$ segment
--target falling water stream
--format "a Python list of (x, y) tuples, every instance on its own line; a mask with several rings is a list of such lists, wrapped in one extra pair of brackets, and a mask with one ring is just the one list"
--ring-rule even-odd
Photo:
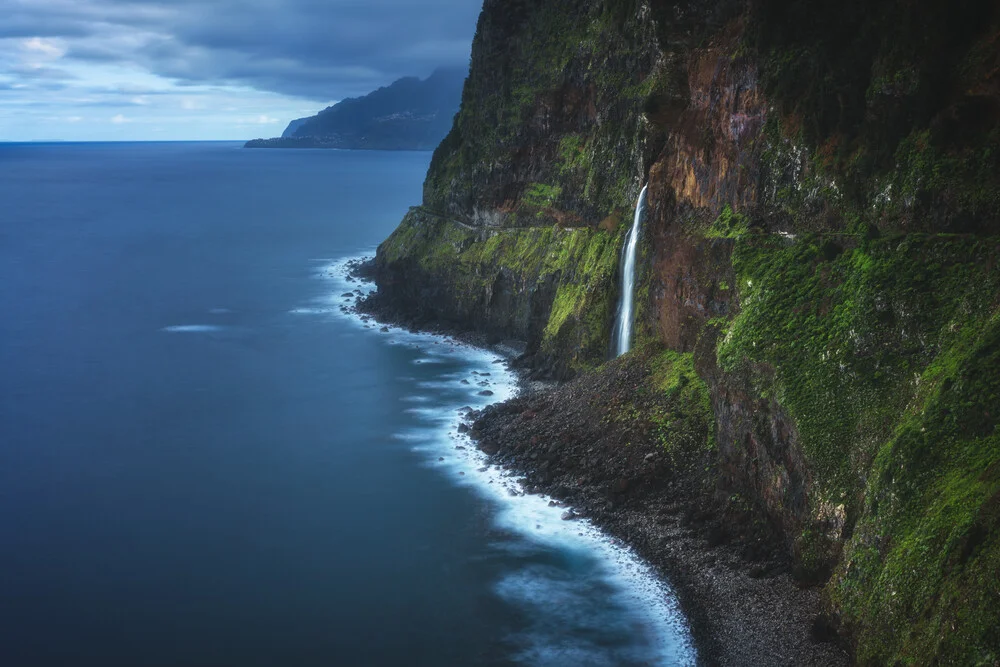
[(616, 345), (615, 356), (620, 356), (627, 353), (631, 349), (632, 329), (634, 314), (634, 299), (638, 241), (641, 233), (641, 223), (645, 212), (646, 204), (647, 186), (644, 186), (640, 193), (637, 203), (632, 227), (626, 237), (622, 252), (621, 267), (621, 294), (618, 308), (614, 340)]

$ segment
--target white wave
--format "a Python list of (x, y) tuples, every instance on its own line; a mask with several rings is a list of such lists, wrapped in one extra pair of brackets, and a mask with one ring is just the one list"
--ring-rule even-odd
[(533, 608), (529, 623), (530, 629), (515, 635), (514, 639), (522, 648), (517, 658), (531, 665), (616, 665), (626, 661), (632, 663), (648, 663), (647, 651), (634, 644), (609, 648), (607, 644), (621, 643), (621, 639), (642, 632), (628, 606), (628, 602), (621, 599), (621, 592), (608, 585), (599, 572), (577, 571), (536, 564), (507, 575), (496, 586), (497, 593), (504, 599), (519, 606)]
[(443, 390), (450, 389), (458, 389), (470, 386), (462, 384), (460, 380), (451, 380), (449, 381), (422, 381), (417, 383), (417, 387), (421, 389)]
[(415, 429), (413, 430), (398, 432), (392, 435), (393, 438), (404, 442), (423, 443), (433, 442), (437, 435), (437, 431)]
[(403, 410), (405, 413), (414, 415), (427, 421), (432, 423), (451, 424), (451, 417), (437, 408), (430, 408), (414, 407)]
[(214, 325), (209, 325), (196, 324), (192, 325), (179, 325), (164, 327), (161, 331), (173, 333), (208, 333), (221, 331), (224, 328)]
[(330, 308), (301, 307), (303, 308), (296, 308), (289, 311), (290, 314), (301, 315), (325, 315), (334, 312), (334, 309)]
[[(487, 457), (476, 449), (466, 436), (455, 434), (458, 423), (456, 419), (440, 428), (427, 454), (446, 457), (440, 464), (458, 484), (470, 486), (494, 504), (497, 510), (494, 520), (498, 526), (554, 549), (596, 556), (603, 566), (598, 576), (615, 590), (614, 600), (636, 619), (637, 626), (647, 628), (659, 664), (680, 665), (694, 664), (695, 656), (689, 629), (677, 605), (675, 595), (667, 583), (661, 580), (651, 566), (643, 561), (628, 547), (604, 534), (590, 522), (582, 519), (563, 520), (567, 508), (560, 504), (552, 505), (549, 496), (525, 494), (519, 478), (507, 470), (490, 465)], [(538, 651), (526, 653), (524, 659), (531, 664), (592, 664), (588, 660), (566, 663), (567, 652), (534, 646)], [(455, 449), (457, 443), (465, 449)]]
[[(541, 546), (584, 557), (595, 557), (600, 565), (590, 576), (610, 588), (609, 599), (646, 639), (655, 654), (656, 665), (694, 665), (696, 658), (689, 627), (680, 611), (672, 588), (658, 576), (654, 569), (623, 543), (604, 534), (586, 519), (562, 520), (567, 508), (545, 495), (526, 495), (518, 476), (489, 462), (488, 457), (477, 449), (467, 435), (459, 434), (462, 407), (479, 408), (514, 397), (518, 390), (516, 378), (500, 361), (497, 354), (444, 337), (389, 327), (388, 333), (371, 328), (372, 332), (419, 349), (425, 364), (428, 355), (468, 366), (465, 374), (441, 374), (441, 380), (414, 381), (420, 389), (455, 390), (457, 401), (450, 407), (432, 409), (418, 408), (407, 410), (427, 426), (395, 434), (394, 438), (411, 444), (411, 448), (458, 485), (469, 487), (495, 507), (494, 524)], [(526, 646), (519, 659), (533, 665), (610, 665), (602, 651), (575, 640), (567, 645), (551, 645), (553, 633), (541, 633), (535, 638), (530, 635), (520, 638)], [(572, 596), (569, 588), (538, 580), (537, 573), (502, 580), (497, 589), (500, 596), (519, 597), (526, 604), (552, 605), (551, 599)], [(352, 257), (334, 262), (323, 269), (323, 278), (333, 283), (333, 290), (373, 290), (370, 284), (346, 281), (345, 270)], [(359, 316), (337, 310), (335, 314), (359, 327), (364, 325)], [(482, 396), (482, 381), (488, 382), (491, 395)], [(588, 624), (588, 619), (576, 619), (573, 623)], [(600, 622), (610, 622), (605, 614)], [(459, 378), (470, 380), (464, 385)]]

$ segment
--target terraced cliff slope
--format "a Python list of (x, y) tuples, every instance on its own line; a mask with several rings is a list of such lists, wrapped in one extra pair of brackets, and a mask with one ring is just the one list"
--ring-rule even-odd
[(690, 361), (711, 400), (711, 483), (720, 515), (737, 505), (750, 507), (778, 530), (803, 585), (821, 586), (827, 614), (862, 664), (996, 664), (1000, 657), (1000, 284), (1000, 11), (996, 2), (949, 3), (942, 0), (797, 3), (790, 0), (687, 2), (616, 0), (486, 0), (479, 25), (461, 113), (433, 159), (423, 200), (378, 251), (376, 307), (416, 324), (435, 322), (528, 341), (526, 361), (540, 373), (566, 378), (580, 372), (600, 372), (608, 356), (621, 243), (639, 190), (648, 181), (649, 201), (636, 322), (640, 345), (660, 345)]

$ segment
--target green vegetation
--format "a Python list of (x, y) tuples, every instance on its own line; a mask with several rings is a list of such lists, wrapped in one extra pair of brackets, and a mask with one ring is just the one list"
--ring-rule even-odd
[(522, 198), (523, 202), (529, 206), (536, 207), (541, 209), (554, 207), (562, 193), (562, 188), (558, 186), (553, 186), (537, 183), (532, 183), (526, 190)]
[(648, 343), (635, 350), (618, 363), (633, 364), (638, 357), (644, 368), (644, 379), (627, 398), (609, 411), (608, 422), (646, 434), (659, 445), (675, 467), (686, 468), (702, 465), (708, 454), (716, 448), (714, 419), (708, 387), (695, 371), (693, 355), (679, 353), (665, 349), (658, 343)]
[(553, 293), (551, 304), (536, 304), (547, 319), (536, 342), (543, 353), (558, 357), (574, 369), (582, 369), (606, 360), (616, 296), (615, 281), (621, 239), (620, 234), (588, 229), (564, 230), (557, 227), (506, 229), (478, 232), (416, 208), (379, 248), (379, 261), (386, 264), (409, 262), (417, 264), (425, 280), (446, 287), (456, 313), (488, 319), (491, 315), (481, 311), (491, 308), (490, 295), (499, 279), (511, 285), (515, 302), (506, 306), (511, 312), (495, 313), (499, 320), (522, 323), (526, 329), (533, 299), (551, 289)]
[[(464, 193), (477, 192), (475, 206), (503, 209), (505, 226), (547, 226), (554, 221), (581, 220), (592, 225), (632, 206), (639, 189), (645, 130), (641, 108), (651, 89), (656, 52), (648, 22), (641, 20), (638, 6), (633, 1), (593, 3), (585, 8), (572, 0), (553, 0), (542, 3), (521, 3), (513, 13), (509, 6), (486, 6), (483, 19), (498, 29), (477, 39), (472, 53), (472, 70), (463, 95), (463, 104), (454, 128), (435, 153), (425, 186), (424, 203), (430, 208), (472, 217), (472, 202), (462, 198)], [(501, 189), (490, 189), (490, 175), (502, 171), (516, 179)], [(531, 155), (531, 170), (523, 169), (526, 155)], [(612, 122), (594, 122), (598, 113)], [(516, 30), (505, 29), (516, 21)]]
[(589, 171), (589, 155), (583, 138), (575, 133), (563, 137), (560, 141), (558, 151), (558, 170), (561, 176), (569, 175), (574, 172)]
[[(771, 396), (791, 414), (814, 477), (813, 507), (843, 504), (858, 522), (828, 593), (836, 610), (859, 637), (859, 657), (865, 664), (920, 664), (926, 655), (942, 656), (947, 664), (991, 664), (998, 656), (1000, 544), (1000, 437), (995, 429), (1000, 411), (1000, 278), (990, 269), (1000, 253), (996, 239), (910, 235), (861, 241), (810, 236), (792, 244), (770, 236), (738, 240), (733, 257), (742, 309), (717, 347), (722, 368), (742, 376), (760, 395)], [(809, 528), (800, 541), (802, 559), (822, 558), (809, 548)]]
[[(995, 247), (991, 241), (915, 235), (877, 240), (852, 248), (816, 236), (793, 243), (770, 237), (738, 242), (733, 259), (739, 280), (741, 310), (719, 347), (719, 361), (728, 370), (738, 370), (749, 360), (776, 368), (775, 397), (795, 415), (802, 439), (824, 485), (841, 494), (850, 493), (881, 442), (887, 441), (895, 421), (913, 392), (916, 373), (956, 336), (951, 327), (969, 326), (971, 316), (988, 319), (999, 284), (982, 266)], [(866, 454), (858, 461), (842, 455), (848, 442)]]
[(718, 217), (712, 224), (706, 234), (707, 238), (736, 238), (746, 234), (749, 230), (749, 220), (745, 215), (734, 212), (728, 203), (726, 204)]
[(830, 589), (833, 599), (858, 634), (860, 659), (868, 663), (922, 664), (930, 654), (942, 664), (993, 665), (1000, 657), (1000, 527), (1000, 432), (996, 429), (1000, 399), (1000, 316), (985, 322), (963, 322), (951, 346), (921, 373), (918, 394), (890, 440), (879, 449), (868, 486), (867, 507)]
[(652, 385), (683, 408), (679, 416), (670, 412), (657, 412), (652, 415), (661, 444), (670, 451), (683, 448), (682, 444), (694, 444), (710, 449), (715, 447), (715, 436), (714, 419), (708, 387), (695, 371), (693, 355), (664, 350), (652, 360), (650, 378)]

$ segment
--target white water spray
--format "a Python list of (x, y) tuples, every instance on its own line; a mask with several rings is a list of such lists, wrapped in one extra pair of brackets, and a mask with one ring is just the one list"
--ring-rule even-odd
[(633, 225), (627, 236), (622, 252), (621, 265), (621, 292), (617, 315), (617, 319), (615, 332), (616, 356), (620, 356), (628, 352), (631, 346), (636, 270), (636, 264), (638, 241), (641, 234), (641, 224), (645, 211), (647, 190), (648, 186), (644, 186), (641, 191), (637, 202)]
[[(416, 348), (422, 353), (410, 362), (417, 365), (464, 362), (464, 368), (416, 378), (396, 378), (422, 392), (401, 397), (418, 424), (395, 434), (396, 439), (426, 457), (427, 465), (439, 470), (460, 486), (471, 488), (494, 506), (493, 521), (509, 538), (499, 539), (489, 546), (512, 551), (520, 563), (495, 582), (494, 591), (502, 600), (531, 614), (525, 634), (512, 638), (518, 647), (517, 661), (540, 667), (621, 664), (615, 657), (631, 657), (629, 664), (673, 665), (687, 667), (697, 664), (697, 654), (673, 589), (628, 547), (607, 536), (585, 518), (565, 519), (566, 507), (543, 494), (526, 493), (520, 475), (503, 468), (478, 449), (460, 427), (468, 406), (476, 409), (518, 394), (517, 377), (497, 362), (497, 356), (453, 340), (429, 334), (410, 333), (394, 327), (383, 330), (346, 309), (353, 298), (340, 296), (349, 291), (374, 289), (370, 283), (347, 282), (347, 268), (353, 261), (347, 258), (322, 269), (318, 275), (331, 281), (331, 289), (311, 308), (296, 309), (292, 312), (339, 315), (393, 344)], [(540, 547), (573, 560), (597, 559), (585, 582), (561, 577), (560, 569), (531, 562)], [(619, 634), (629, 627), (639, 634), (634, 647), (617, 650), (587, 639), (590, 631), (621, 615)], [(586, 605), (594, 586), (600, 587), (601, 605), (596, 611)], [(493, 396), (483, 397), (479, 383), (486, 381)], [(555, 613), (551, 609), (554, 600), (562, 605)], [(603, 609), (611, 609), (612, 616), (604, 617)]]

